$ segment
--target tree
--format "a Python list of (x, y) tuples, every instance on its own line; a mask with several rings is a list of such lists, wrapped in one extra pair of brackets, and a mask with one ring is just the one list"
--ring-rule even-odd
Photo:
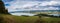
[(5, 9), (5, 6), (2, 0), (0, 0), (0, 14), (9, 14), (7, 9)]

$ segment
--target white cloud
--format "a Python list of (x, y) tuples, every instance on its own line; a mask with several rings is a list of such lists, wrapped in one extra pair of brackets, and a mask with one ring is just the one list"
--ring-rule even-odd
[(44, 2), (40, 5), (42, 6), (53, 5), (55, 5), (59, 2), (55, 1), (52, 1), (48, 2)]
[(58, 10), (58, 8), (50, 7), (48, 8), (43, 9), (45, 10)]
[[(48, 5), (52, 6), (53, 5), (59, 4), (60, 6), (60, 3), (58, 1), (54, 1), (46, 2), (45, 0), (45, 2), (33, 1), (22, 1), (16, 0), (18, 1), (7, 2), (12, 6), (5, 6), (8, 8), (9, 12), (12, 11), (21, 11), (26, 10), (24, 11), (31, 10), (58, 10), (58, 8), (52, 7), (47, 7), (47, 4)], [(44, 7), (45, 5), (46, 7)], [(40, 7), (41, 6), (43, 7)]]

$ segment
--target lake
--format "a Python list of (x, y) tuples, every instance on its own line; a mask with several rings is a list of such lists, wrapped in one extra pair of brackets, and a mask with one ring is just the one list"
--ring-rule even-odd
[[(33, 16), (37, 14), (27, 13), (10, 13), (13, 15), (19, 16), (24, 15), (26, 15)], [(56, 16), (60, 16), (60, 14), (48, 14), (51, 15)]]
[(13, 15), (19, 16), (24, 15), (26, 15), (33, 16), (37, 14), (27, 13), (10, 13)]
[(49, 15), (60, 16), (60, 14), (49, 14)]

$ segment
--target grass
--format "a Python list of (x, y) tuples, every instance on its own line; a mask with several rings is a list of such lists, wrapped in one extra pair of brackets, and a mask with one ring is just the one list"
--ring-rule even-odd
[[(19, 16), (7, 15), (2, 15), (0, 16), (4, 18), (4, 23), (13, 23), (13, 22), (17, 23), (35, 23), (35, 22), (38, 18), (38, 16), (28, 16), (30, 17)], [(12, 22), (11, 22), (11, 21), (12, 21)]]
[(60, 21), (60, 18), (42, 18), (42, 20), (47, 21)]
[[(50, 22), (55, 23), (60, 22), (60, 18), (52, 18), (54, 17), (46, 18), (44, 17), (40, 18), (37, 16), (30, 16), (28, 17), (20, 16), (8, 15), (4, 15), (4, 14), (0, 16), (1, 17), (5, 18), (4, 19), (4, 23), (6, 23), (10, 22), (11, 23), (15, 23), (13, 22), (17, 23), (34, 23), (38, 20), (41, 19), (43, 21), (47, 21), (48, 23), (52, 23)], [(6, 21), (7, 22), (5, 22), (5, 21)], [(54, 21), (56, 22), (53, 22)], [(11, 22), (11, 21), (12, 21), (12, 22)]]
[(16, 22), (21, 23), (33, 23), (39, 18), (36, 16), (26, 17), (22, 16), (15, 16), (15, 18)]

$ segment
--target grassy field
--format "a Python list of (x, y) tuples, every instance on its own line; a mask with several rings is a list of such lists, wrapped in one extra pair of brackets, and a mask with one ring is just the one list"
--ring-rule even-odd
[[(45, 17), (40, 18), (37, 16), (31, 16), (27, 17), (23, 16), (19, 16), (9, 15), (1, 15), (0, 17), (2, 17), (4, 18), (3, 23), (39, 23), (37, 21), (41, 20), (42, 22), (40, 23), (60, 23), (60, 18), (56, 18), (50, 17), (49, 18)], [(0, 19), (1, 19), (2, 18), (0, 18)]]

